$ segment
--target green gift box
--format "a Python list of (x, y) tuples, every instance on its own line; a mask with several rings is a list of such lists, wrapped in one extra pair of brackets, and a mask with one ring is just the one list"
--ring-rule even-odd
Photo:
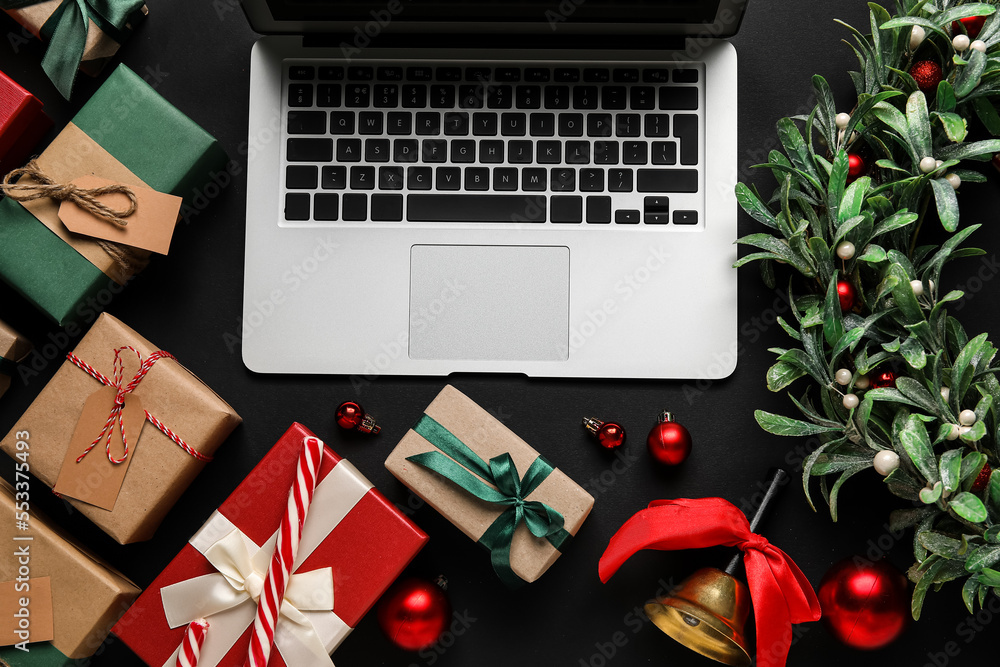
[[(185, 207), (190, 206), (195, 192), (209, 182), (213, 174), (225, 169), (228, 159), (217, 140), (175, 108), (129, 68), (121, 64), (36, 161), (41, 171), (59, 184), (91, 174), (133, 186), (142, 186), (183, 198)], [(0, 200), (0, 277), (60, 325), (94, 313), (148, 262), (150, 252), (71, 233), (58, 219), (58, 202), (48, 199), (20, 202), (7, 198)]]

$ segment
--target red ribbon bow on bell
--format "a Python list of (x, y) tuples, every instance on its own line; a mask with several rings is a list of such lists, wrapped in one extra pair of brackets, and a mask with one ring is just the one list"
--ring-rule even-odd
[(599, 577), (605, 583), (630, 556), (643, 549), (676, 550), (722, 546), (736, 546), (744, 553), (745, 567), (756, 619), (757, 651), (757, 667), (784, 667), (792, 639), (791, 624), (820, 620), (821, 614), (820, 605), (812, 586), (792, 559), (762, 536), (752, 532), (746, 516), (731, 503), (721, 498), (656, 500), (630, 518), (612, 538), (599, 563)]

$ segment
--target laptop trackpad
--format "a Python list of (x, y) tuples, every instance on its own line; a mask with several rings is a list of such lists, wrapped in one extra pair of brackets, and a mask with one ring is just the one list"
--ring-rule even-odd
[(560, 246), (498, 246), (416, 245), (411, 247), (409, 357), (422, 360), (514, 360), (533, 361), (566, 360), (568, 356), (569, 280), (569, 248)]

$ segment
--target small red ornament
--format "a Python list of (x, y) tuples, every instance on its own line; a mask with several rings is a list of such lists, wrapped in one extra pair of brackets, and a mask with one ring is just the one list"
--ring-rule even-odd
[(410, 651), (418, 651), (433, 645), (448, 626), (451, 616), (451, 605), (445, 593), (447, 582), (443, 577), (439, 577), (434, 583), (417, 578), (408, 578), (396, 583), (385, 595), (379, 603), (377, 614), (380, 626), (391, 642), (400, 648)]
[(335, 415), (337, 424), (342, 428), (348, 430), (356, 430), (362, 433), (376, 434), (380, 432), (381, 428), (372, 416), (366, 413), (362, 406), (356, 402), (352, 401), (344, 401), (337, 409)]
[(673, 414), (664, 410), (658, 418), (658, 422), (650, 432), (647, 438), (647, 445), (650, 455), (659, 462), (665, 465), (677, 465), (683, 462), (690, 454), (692, 445), (691, 436), (688, 430), (682, 425), (674, 421)]
[(910, 612), (910, 599), (907, 581), (904, 575), (886, 561), (856, 563), (854, 559), (847, 559), (836, 564), (827, 572), (820, 584), (818, 594), (825, 625), (834, 637), (852, 648), (870, 650), (881, 648), (896, 640), (905, 629)]
[(986, 462), (970, 488), (972, 492), (977, 493), (985, 489), (989, 483), (992, 472), (991, 466)]
[(619, 424), (615, 422), (605, 422), (592, 418), (587, 417), (583, 419), (583, 425), (589, 432), (595, 436), (601, 446), (607, 449), (615, 449), (623, 445), (626, 439), (626, 433), (624, 428)]
[(952, 35), (962, 34), (962, 25), (964, 25), (966, 34), (973, 40), (977, 38), (986, 20), (986, 16), (975, 16), (963, 18), (955, 21), (951, 24)]
[(866, 169), (866, 166), (863, 159), (859, 155), (852, 153), (848, 153), (848, 163), (849, 167), (848, 176), (851, 179), (855, 179), (863, 175)]
[(887, 370), (878, 373), (870, 377), (870, 387), (874, 389), (883, 388), (895, 388), (896, 374), (892, 371)]
[(856, 294), (855, 288), (849, 281), (843, 280), (838, 280), (837, 285), (837, 291), (841, 307), (843, 311), (848, 311), (852, 310), (855, 304)]
[(927, 92), (936, 89), (943, 76), (942, 67), (934, 61), (923, 60), (913, 64), (909, 72), (921, 91)]

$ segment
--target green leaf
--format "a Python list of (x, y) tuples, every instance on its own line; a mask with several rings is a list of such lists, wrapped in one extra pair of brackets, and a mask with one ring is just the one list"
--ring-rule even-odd
[(901, 228), (913, 223), (920, 218), (918, 214), (905, 211), (899, 211), (890, 217), (885, 219), (877, 225), (872, 236), (878, 236)]
[(913, 464), (926, 480), (933, 483), (939, 481), (936, 456), (935, 458), (927, 433), (926, 427), (920, 419), (911, 415), (906, 421), (905, 425), (899, 435), (900, 443), (908, 455)]
[(817, 100), (816, 113), (816, 122), (819, 126), (821, 134), (829, 146), (836, 146), (837, 130), (835, 122), (836, 106), (832, 92), (826, 80), (821, 75), (814, 75), (812, 79), (813, 87)]
[(777, 124), (778, 136), (786, 154), (793, 164), (809, 181), (815, 190), (819, 192), (819, 175), (806, 147), (804, 140), (798, 128), (793, 120), (789, 118), (781, 118)]
[(973, 523), (979, 523), (987, 520), (987, 511), (981, 500), (975, 495), (969, 492), (962, 492), (949, 502), (949, 506), (962, 518)]
[(911, 367), (915, 369), (923, 369), (926, 364), (926, 357), (923, 344), (916, 337), (911, 335), (901, 343), (900, 353)]
[(975, 613), (973, 604), (974, 606), (975, 595), (979, 586), (978, 579), (974, 576), (967, 579), (963, 586), (962, 593), (962, 598), (970, 615)]
[(840, 354), (849, 349), (853, 350), (854, 348), (861, 339), (865, 332), (865, 327), (856, 327), (841, 336), (834, 346), (829, 356), (832, 364), (836, 364)]
[(843, 314), (837, 289), (837, 280), (835, 275), (830, 279), (824, 304), (824, 321), (823, 326), (824, 332), (824, 336), (828, 345), (833, 346), (839, 341), (844, 334), (843, 319)]
[(788, 244), (766, 233), (757, 233), (738, 239), (737, 243), (754, 246), (766, 251), (775, 257), (792, 265), (807, 276), (813, 274), (813, 270), (800, 255), (793, 251)]
[(969, 58), (967, 65), (960, 66), (954, 84), (955, 94), (960, 99), (970, 94), (977, 86), (986, 66), (986, 55), (976, 50), (972, 50), (972, 54)]
[[(916, 481), (904, 468), (900, 467), (895, 470), (886, 477), (884, 481), (890, 492), (897, 496), (906, 500), (913, 501), (919, 500), (919, 493), (922, 488)], [(921, 508), (921, 510), (927, 510), (931, 508)]]
[(986, 425), (983, 421), (978, 421), (970, 427), (970, 429), (965, 432), (960, 434), (960, 439), (966, 442), (977, 442), (983, 438), (986, 434)]
[(951, 112), (956, 106), (957, 102), (953, 87), (948, 80), (944, 79), (938, 83), (936, 102), (938, 110), (942, 112)]
[(851, 114), (851, 119), (844, 131), (843, 140), (846, 143), (862, 121), (873, 109), (887, 100), (902, 94), (900, 91), (886, 91), (870, 96), (859, 96), (858, 104)]
[[(982, 469), (987, 460), (986, 456), (979, 452), (970, 452), (963, 458), (961, 468), (960, 477), (967, 490), (972, 485)], [(951, 425), (942, 425), (946, 427)]]
[(931, 130), (926, 99), (922, 92), (918, 91), (910, 95), (906, 104), (907, 136), (915, 151), (921, 158), (933, 155)]
[(807, 372), (795, 365), (780, 360), (769, 369), (766, 376), (768, 389), (773, 392), (777, 392), (783, 389), (799, 378), (807, 375)]
[(946, 160), (960, 160), (982, 156), (991, 156), (995, 153), (1000, 151), (1000, 139), (991, 139), (977, 142), (946, 146), (938, 151), (937, 159)]
[(962, 450), (958, 449), (953, 449), (944, 452), (940, 458), (939, 463), (939, 470), (945, 491), (950, 494), (958, 488), (960, 482), (962, 458)]
[(835, 443), (825, 443), (816, 448), (805, 460), (803, 464), (802, 481), (805, 494), (808, 504), (815, 513), (816, 509), (815, 505), (812, 500), (809, 482), (813, 466), (819, 457), (823, 454), (824, 450), (833, 445)]
[(954, 7), (943, 12), (937, 17), (937, 21), (943, 26), (949, 25), (953, 22), (963, 18), (979, 16), (989, 16), (995, 13), (996, 9), (993, 5), (986, 3), (968, 3)]
[(835, 523), (838, 518), (837, 501), (840, 489), (845, 482), (851, 477), (856, 474), (871, 467), (873, 463), (869, 460), (862, 463), (861, 462), (853, 464), (846, 468), (837, 479), (830, 491), (829, 500), (831, 518)]
[(1000, 511), (1000, 469), (996, 469), (991, 472), (988, 487), (988, 496), (991, 507), (996, 511)]
[(971, 572), (977, 572), (994, 565), (1000, 561), (1000, 545), (984, 545), (973, 550), (966, 560), (966, 569)]
[(973, 364), (975, 359), (987, 342), (987, 334), (983, 333), (968, 342), (956, 358), (952, 368), (951, 376), (950, 401), (956, 413), (960, 412), (959, 408), (971, 383), (975, 370)]
[(844, 194), (846, 185), (846, 181), (849, 171), (849, 162), (848, 155), (846, 150), (841, 149), (837, 153), (834, 159), (828, 186), (827, 208), (830, 221), (832, 227), (839, 219), (839, 211)]
[(838, 213), (838, 222), (842, 223), (859, 215), (866, 195), (869, 189), (871, 181), (870, 177), (860, 177), (848, 186), (841, 201)]
[(901, 376), (896, 379), (896, 388), (916, 406), (927, 411), (932, 414), (936, 414), (940, 411), (937, 402), (930, 393), (921, 383), (911, 377)]
[(980, 97), (973, 100), (973, 107), (978, 117), (988, 131), (994, 136), (1000, 136), (1000, 115), (993, 103), (989, 99)]
[(857, 259), (864, 262), (876, 264), (886, 260), (886, 252), (880, 245), (870, 244), (864, 248), (863, 252)]
[(955, 190), (952, 186), (944, 177), (929, 180), (935, 197), (938, 215), (943, 227), (949, 232), (953, 232), (957, 229), (959, 221), (959, 205)]
[(931, 505), (937, 502), (942, 496), (944, 487), (942, 483), (939, 481), (934, 483), (932, 487), (921, 489), (919, 493), (920, 500), (927, 505)]
[(925, 562), (925, 566), (930, 562), (925, 572), (915, 586), (911, 603), (911, 614), (914, 620), (919, 620), (925, 596), (937, 573), (947, 561), (941, 559), (937, 556), (930, 556)]
[(843, 431), (842, 427), (825, 427), (771, 413), (761, 410), (755, 410), (754, 415), (759, 425), (766, 431), (775, 435), (790, 436), (804, 436)]
[(736, 184), (736, 197), (741, 208), (757, 221), (773, 229), (779, 230), (779, 226), (774, 216), (770, 211), (750, 189), (749, 187), (742, 183)]
[(895, 278), (896, 282), (892, 289), (892, 293), (897, 307), (901, 310), (907, 323), (912, 324), (925, 320), (922, 309), (914, 294), (910, 281), (910, 277), (905, 268), (899, 264), (894, 263), (889, 267), (888, 275)]
[(949, 140), (955, 143), (963, 142), (968, 132), (967, 123), (965, 119), (957, 114), (945, 112), (935, 112), (935, 116), (940, 120), (947, 136)]
[(949, 559), (955, 559), (959, 558), (959, 551), (961, 547), (961, 542), (956, 539), (950, 538), (940, 533), (932, 531), (923, 531), (917, 537), (921, 544), (930, 552)]

